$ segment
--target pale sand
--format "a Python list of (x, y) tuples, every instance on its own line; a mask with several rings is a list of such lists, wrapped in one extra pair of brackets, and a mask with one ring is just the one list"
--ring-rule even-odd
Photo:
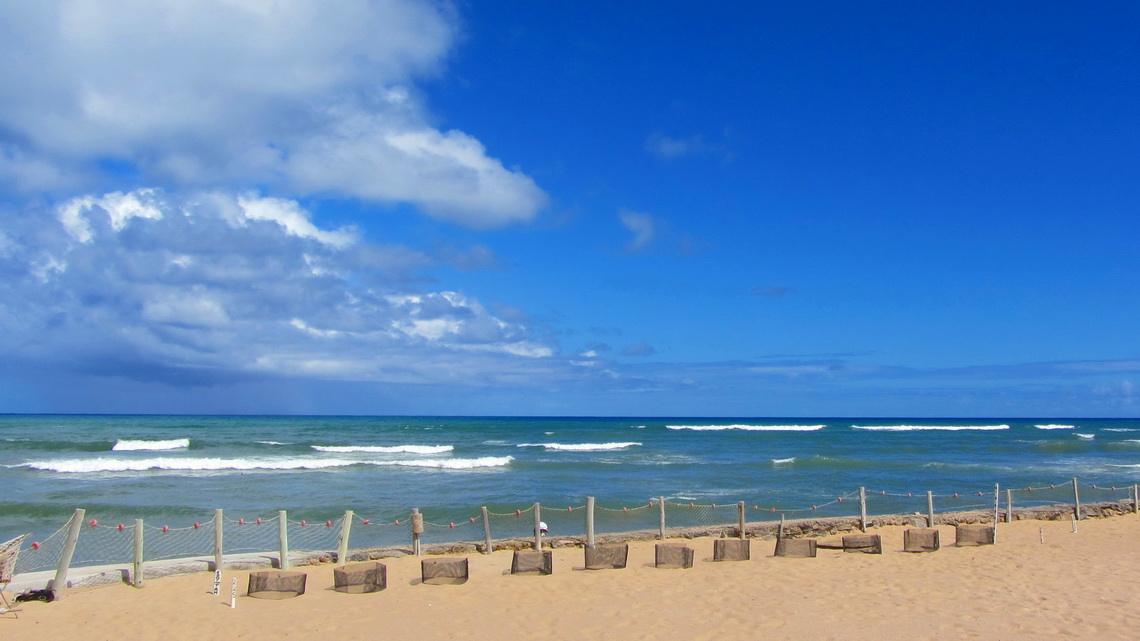
[(249, 571), (225, 571), (222, 597), (211, 595), (212, 573), (150, 580), (142, 590), (123, 585), (68, 591), (62, 602), (25, 604), (18, 620), (0, 618), (2, 639), (336, 639), (539, 639), (543, 640), (582, 639), (859, 639), (896, 641), (916, 639), (1140, 639), (1140, 517), (1130, 515), (1111, 519), (1082, 521), (1074, 535), (1069, 522), (1024, 521), (1001, 526), (997, 546), (955, 548), (953, 527), (940, 527), (944, 549), (923, 555), (902, 553), (902, 528), (883, 528), (884, 555), (849, 554), (821, 549), (816, 559), (772, 558), (772, 541), (753, 540), (751, 562), (711, 562), (713, 539), (689, 540), (698, 557), (694, 569), (654, 569), (652, 541), (631, 544), (628, 569), (584, 571), (582, 549), (555, 549), (553, 576), (510, 576), (511, 552), (471, 556), (471, 581), (459, 586), (419, 585), (419, 561), (414, 556), (387, 560), (389, 589), (374, 594), (344, 594), (331, 590), (333, 565), (307, 566), (308, 590), (302, 597), (277, 601), (238, 597), (236, 610), (228, 607), (231, 578), (238, 578), (239, 596), (245, 593)]

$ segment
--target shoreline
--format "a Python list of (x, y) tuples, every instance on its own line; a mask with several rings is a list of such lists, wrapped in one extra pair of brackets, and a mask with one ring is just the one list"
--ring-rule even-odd
[[(872, 530), (883, 537), (883, 555), (853, 554), (820, 547), (818, 558), (776, 558), (767, 545), (752, 544), (751, 561), (711, 562), (714, 537), (669, 540), (695, 549), (696, 562), (690, 570), (653, 568), (654, 541), (632, 541), (625, 570), (585, 570), (580, 547), (553, 548), (554, 574), (538, 577), (509, 575), (512, 554), (507, 550), (469, 556), (471, 579), (460, 586), (421, 585), (419, 560), (414, 555), (386, 558), (388, 589), (370, 594), (343, 594), (332, 590), (333, 566), (322, 564), (294, 568), (307, 574), (306, 594), (283, 602), (245, 597), (250, 570), (224, 569), (221, 595), (211, 595), (212, 574), (202, 573), (165, 578), (136, 589), (126, 585), (71, 589), (58, 603), (23, 602), (19, 618), (0, 620), (6, 640), (74, 637), (186, 640), (193, 638), (305, 638), (372, 639), (378, 634), (426, 639), (588, 639), (613, 640), (677, 638), (711, 641), (764, 638), (868, 641), (886, 638), (931, 639), (1134, 639), (1140, 626), (1140, 596), (1135, 595), (1132, 578), (1140, 572), (1140, 517), (1131, 513), (1118, 517), (1081, 520), (1076, 534), (1065, 520), (1019, 520), (1003, 525), (997, 546), (955, 547), (951, 526), (939, 524), (945, 546), (935, 553), (902, 553), (902, 525), (885, 525)], [(237, 580), (236, 608), (229, 608), (230, 586)]]
[[(784, 520), (783, 526), (784, 539), (819, 538), (860, 532), (860, 516)], [(132, 561), (69, 568), (67, 589), (89, 588), (131, 583)], [(214, 571), (213, 557), (191, 556), (146, 563), (142, 574), (144, 582), (176, 576)], [(722, 524), (711, 526), (665, 528), (665, 539), (681, 541), (708, 538), (739, 538), (739, 524)], [(273, 550), (258, 552), (226, 555), (223, 570), (256, 570), (280, 567), (279, 554)], [(1073, 505), (1055, 504), (1013, 509), (1013, 522), (1070, 520), (1075, 513)], [(346, 562), (383, 561), (414, 555), (411, 546), (391, 546), (352, 550), (347, 556)], [(1136, 506), (1130, 501), (1081, 504), (1082, 519), (1106, 519), (1136, 513)], [(867, 515), (867, 530), (891, 527), (928, 527), (926, 514)], [(423, 543), (422, 555), (484, 555), (484, 542)], [(341, 564), (334, 550), (307, 551), (293, 550), (289, 557), (291, 569)], [(994, 523), (994, 510), (935, 513), (933, 527), (973, 523)], [(46, 589), (55, 577), (54, 569), (16, 575), (6, 591), (15, 594), (30, 590)], [(660, 531), (654, 528), (596, 535), (595, 544), (649, 542), (660, 540)], [(745, 539), (761, 541), (775, 541), (781, 521), (761, 521), (745, 523)], [(534, 538), (492, 539), (492, 552), (533, 550)], [(543, 547), (548, 549), (583, 548), (587, 545), (585, 536), (555, 536), (544, 539)], [(1000, 510), (999, 529), (1007, 524), (1005, 510)]]

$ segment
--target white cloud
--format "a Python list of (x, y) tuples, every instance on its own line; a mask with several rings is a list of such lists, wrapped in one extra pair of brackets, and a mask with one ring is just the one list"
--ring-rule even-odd
[(474, 227), (489, 227), (532, 218), (545, 203), (545, 194), (523, 172), (505, 167), (468, 133), (433, 129), (413, 87), (416, 80), (439, 73), (457, 37), (457, 19), (447, 4), (417, 0), (340, 0), (334, 6), (315, 0), (268, 3), (252, 0), (44, 0), (0, 3), (0, 84), (0, 181), (29, 192), (70, 190), (95, 183), (106, 160), (132, 168), (146, 182), (169, 187), (243, 189), (252, 182), (293, 194), (333, 192), (376, 201), (414, 203), (435, 217)]
[(644, 250), (652, 243), (656, 234), (656, 222), (652, 216), (623, 209), (619, 213), (619, 218), (622, 224), (633, 234), (633, 238), (626, 246), (627, 250), (633, 252)]
[(74, 198), (51, 210), (0, 219), (0, 273), (8, 292), (0, 301), (0, 360), (78, 372), (176, 383), (192, 372), (197, 383), (244, 377), (318, 378), (359, 381), (490, 384), (502, 378), (527, 379), (521, 372), (552, 367), (545, 363), (554, 352), (524, 323), (504, 320), (489, 312), (479, 301), (455, 292), (411, 290), (412, 271), (430, 264), (431, 259), (406, 248), (369, 245), (349, 231), (319, 228), (295, 201), (211, 192), (183, 199), (154, 189)]

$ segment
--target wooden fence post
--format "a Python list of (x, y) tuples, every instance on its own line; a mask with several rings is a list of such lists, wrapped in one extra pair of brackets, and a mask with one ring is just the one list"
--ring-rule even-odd
[(739, 538), (743, 541), (746, 537), (746, 518), (745, 505), (744, 501), (738, 501), (738, 508), (739, 532)]
[(214, 571), (221, 570), (224, 559), (224, 514), (222, 509), (216, 509), (214, 519)]
[(424, 530), (423, 517), (418, 508), (411, 508), (411, 520), (413, 554), (416, 556), (422, 556), (421, 536)]
[(144, 539), (144, 525), (142, 519), (136, 519), (134, 533), (134, 557), (132, 575), (132, 585), (137, 588), (143, 587)]
[(866, 496), (865, 487), (860, 487), (859, 491), (860, 505), (860, 530), (865, 533), (867, 529), (867, 519)]
[(595, 497), (589, 496), (586, 499), (586, 546), (591, 549), (595, 547), (595, 543), (594, 539), (595, 531), (594, 513), (595, 511)]
[(659, 536), (660, 540), (665, 540), (666, 536), (665, 529), (666, 531), (666, 520), (665, 503), (663, 497), (658, 497), (659, 505)]
[(71, 519), (65, 544), (58, 564), (56, 573), (50, 588), (54, 601), (63, 597), (62, 589), (67, 587), (67, 577), (70, 564), (85, 517), (85, 509), (75, 509)]
[(1140, 484), (1134, 484), (1133, 489), (1133, 513), (1140, 513)]
[(1072, 483), (1074, 498), (1074, 514), (1076, 520), (1082, 520), (1078, 483), (1077, 479), (1075, 477), (1072, 479)]
[(1007, 489), (1006, 492), (1007, 505), (1006, 508), (1006, 522), (1011, 523), (1013, 519), (1012, 489)]
[(542, 548), (541, 515), (541, 508), (539, 502), (535, 502), (533, 507), (534, 511), (534, 550), (541, 550)]
[(288, 522), (286, 510), (278, 510), (279, 538), (279, 569), (286, 571), (290, 569), (288, 537)]
[(486, 506), (481, 508), (485, 542), (484, 554), (491, 554), (492, 550), (492, 544), (488, 510)]
[(1000, 508), (1000, 489), (999, 484), (995, 483), (994, 501), (993, 522), (995, 544), (997, 539)]
[(342, 526), (339, 543), (337, 562), (343, 565), (347, 562), (349, 543), (352, 521), (354, 517), (354, 513), (350, 510), (346, 510)]
[(934, 514), (933, 500), (933, 496), (932, 491), (927, 490), (927, 516), (928, 528), (933, 528), (935, 523)]

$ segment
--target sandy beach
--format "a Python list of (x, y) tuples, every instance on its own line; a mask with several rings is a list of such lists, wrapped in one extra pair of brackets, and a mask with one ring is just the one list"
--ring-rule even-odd
[[(511, 576), (511, 552), (469, 556), (471, 579), (463, 585), (421, 585), (419, 560), (412, 556), (387, 559), (388, 589), (373, 594), (344, 594), (332, 590), (334, 564), (298, 567), (309, 575), (306, 595), (284, 601), (245, 597), (249, 571), (224, 571), (222, 596), (211, 595), (213, 574), (205, 573), (151, 580), (140, 590), (125, 585), (69, 590), (61, 601), (24, 603), (19, 619), (0, 618), (0, 631), (6, 639), (82, 638), (86, 639), (297, 638), (369, 639), (381, 637), (429, 639), (869, 639), (1135, 639), (1140, 632), (1140, 600), (1133, 586), (1140, 573), (1140, 516), (1080, 521), (1077, 534), (1069, 521), (1021, 521), (1000, 527), (998, 545), (957, 548), (952, 527), (940, 527), (943, 549), (929, 554), (902, 553), (903, 527), (874, 529), (883, 537), (883, 555), (850, 554), (821, 548), (817, 559), (772, 558), (773, 541), (753, 540), (750, 562), (712, 562), (713, 539), (687, 540), (697, 555), (693, 569), (654, 569), (654, 542), (632, 542), (627, 569), (585, 570), (581, 548), (555, 548), (553, 576)], [(229, 608), (229, 588), (234, 577), (238, 582), (237, 608)]]

